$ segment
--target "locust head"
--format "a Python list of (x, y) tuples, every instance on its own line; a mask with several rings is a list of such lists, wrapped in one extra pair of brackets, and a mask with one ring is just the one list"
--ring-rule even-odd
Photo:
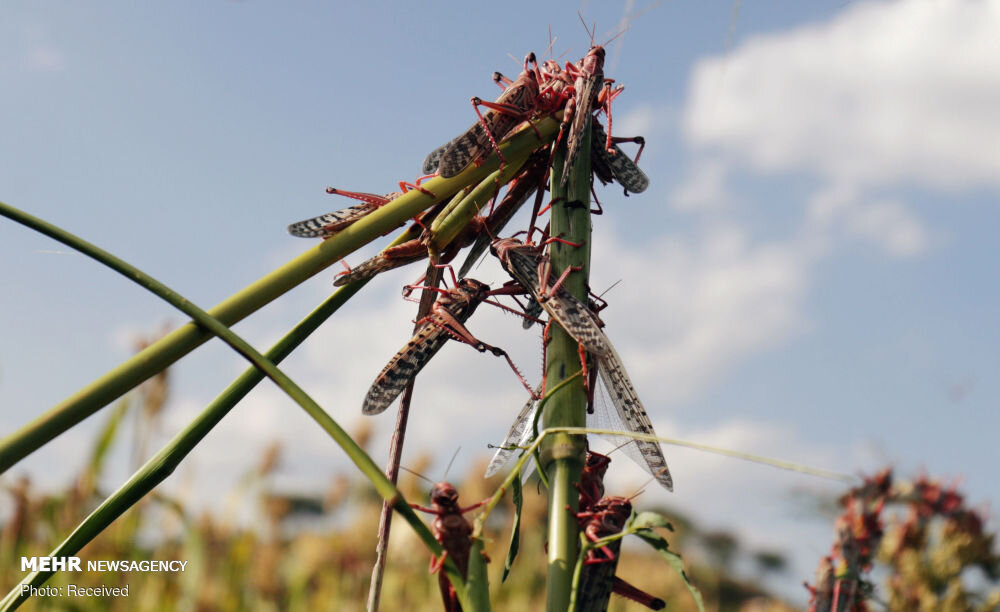
[(434, 485), (431, 491), (430, 497), (432, 503), (435, 507), (440, 509), (453, 508), (457, 506), (458, 498), (458, 493), (454, 486), (447, 482), (439, 482)]

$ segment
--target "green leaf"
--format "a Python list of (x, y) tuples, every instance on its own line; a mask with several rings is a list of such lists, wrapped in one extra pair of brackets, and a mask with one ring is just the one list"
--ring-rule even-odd
[(519, 531), (520, 527), (523, 495), (520, 475), (512, 481), (512, 495), (515, 512), (508, 552), (505, 562), (501, 582), (505, 582), (510, 572), (513, 562), (517, 555), (519, 548)]
[(665, 517), (658, 513), (649, 511), (636, 514), (630, 523), (629, 529), (634, 530), (658, 528), (665, 528), (673, 532), (673, 526)]
[[(689, 591), (694, 599), (699, 611), (704, 612), (705, 609), (701, 593), (693, 584), (690, 580), (685, 571), (683, 561), (680, 555), (670, 550), (669, 545), (666, 539), (658, 533), (647, 529), (643, 529), (634, 533), (649, 544), (660, 553), (670, 566), (674, 568), (682, 578)], [(657, 513), (645, 512), (641, 514), (649, 514), (654, 515)]]
[(473, 538), (469, 559), (468, 572), (465, 585), (466, 599), (462, 602), (463, 609), (471, 612), (490, 611), (488, 574), (486, 568), (487, 558), (484, 553), (482, 538)]

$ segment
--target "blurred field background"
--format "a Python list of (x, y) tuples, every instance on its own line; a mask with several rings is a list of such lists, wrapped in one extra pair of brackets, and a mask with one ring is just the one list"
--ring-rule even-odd
[[(184, 573), (101, 574), (96, 572), (58, 573), (46, 584), (54, 586), (129, 586), (129, 598), (35, 597), (24, 609), (61, 610), (364, 610), (372, 566), (381, 500), (362, 476), (348, 471), (337, 473), (325, 490), (291, 494), (276, 487), (275, 475), (282, 463), (281, 445), (260, 449), (252, 467), (236, 482), (220, 482), (213, 508), (199, 510), (182, 494), (148, 496), (78, 554), (83, 560), (187, 560)], [(839, 538), (850, 537), (848, 548), (873, 544), (880, 561), (877, 577), (884, 583), (876, 597), (895, 597), (886, 605), (893, 610), (995, 610), (1000, 603), (1000, 587), (988, 584), (1000, 577), (1000, 562), (991, 533), (974, 539), (952, 519), (932, 524), (929, 511), (890, 517), (885, 536), (873, 537), (871, 517), (858, 517), (847, 511), (835, 522)], [(28, 476), (0, 479), (0, 588), (9, 589), (21, 579), (20, 556), (44, 556), (109, 494), (98, 485), (113, 449), (125, 445), (137, 464), (154, 449), (147, 448), (169, 393), (169, 369), (118, 402), (108, 416), (75, 478), (61, 491), (39, 491)], [(637, 510), (655, 510), (670, 518), (675, 531), (665, 533), (673, 549), (684, 557), (688, 576), (703, 595), (707, 610), (774, 611), (797, 610), (759, 586), (767, 575), (789, 583), (812, 581), (812, 576), (795, 576), (780, 550), (750, 550), (730, 532), (701, 530), (696, 520), (669, 507), (646, 507), (640, 494), (635, 503)], [(514, 513), (508, 497), (488, 521), (491, 592), (497, 610), (538, 610), (545, 606), (545, 499), (533, 478), (525, 487), (520, 552), (507, 583), (499, 584)], [(428, 573), (429, 554), (405, 524), (394, 523), (382, 603), (385, 610), (441, 610), (437, 577)], [(623, 550), (617, 574), (668, 602), (668, 611), (698, 610), (679, 575), (650, 550), (633, 544)], [(498, 487), (502, 478), (482, 479), (487, 457), (451, 475), (465, 505), (486, 498)], [(399, 488), (414, 503), (427, 504), (428, 482), (404, 471)], [(833, 541), (836, 499), (803, 500), (804, 509), (829, 516)], [(428, 470), (436, 457), (429, 451), (407, 468), (419, 474)], [(844, 575), (843, 560), (817, 561), (820, 570)], [(641, 606), (613, 595), (610, 610), (644, 610)], [(938, 496), (952, 511), (961, 506), (938, 487)], [(353, 431), (354, 439), (367, 446), (371, 430)], [(920, 528), (915, 527), (916, 514), (927, 514)], [(871, 493), (870, 483), (855, 490)]]
[[(276, 490), (273, 476), (281, 466), (282, 447), (261, 448), (254, 467), (237, 482), (219, 482), (217, 502), (212, 510), (193, 510), (190, 498), (157, 494), (147, 497), (77, 555), (84, 559), (139, 560), (148, 559), (189, 561), (183, 573), (100, 574), (95, 572), (57, 573), (47, 584), (54, 586), (129, 586), (129, 598), (35, 598), (25, 609), (133, 610), (137, 609), (266, 610), (365, 609), (381, 501), (365, 479), (352, 472), (337, 473), (326, 490), (294, 495)], [(21, 556), (44, 556), (110, 493), (98, 486), (114, 446), (129, 445), (128, 453), (137, 460), (155, 450), (147, 447), (169, 393), (169, 371), (155, 377), (115, 405), (89, 450), (89, 460), (64, 490), (40, 492), (27, 476), (0, 479), (4, 494), (0, 503), (0, 587), (7, 591), (21, 579)], [(759, 574), (784, 572), (786, 563), (779, 552), (743, 550), (731, 533), (701, 531), (690, 519), (666, 508), (645, 508), (669, 515), (676, 531), (668, 536), (672, 546), (689, 558), (689, 574), (704, 595), (710, 609), (791, 610), (745, 580), (736, 580), (729, 570), (734, 563), (749, 564)], [(521, 529), (521, 550), (507, 583), (499, 584), (513, 517), (509, 496), (488, 522), (491, 590), (498, 610), (544, 609), (545, 593), (544, 537), (545, 499), (532, 479), (526, 486)], [(383, 592), (383, 610), (441, 610), (437, 576), (428, 574), (429, 555), (405, 524), (395, 522)], [(618, 575), (670, 602), (670, 610), (697, 610), (679, 575), (648, 549), (628, 545), (619, 565)], [(503, 478), (483, 479), (487, 455), (450, 479), (467, 505), (491, 495)], [(426, 504), (430, 484), (405, 471), (400, 478), (400, 488), (412, 502)], [(435, 459), (430, 452), (407, 468), (424, 473)], [(637, 604), (615, 597), (611, 610), (645, 609)], [(367, 443), (370, 431), (353, 431), (356, 441)]]

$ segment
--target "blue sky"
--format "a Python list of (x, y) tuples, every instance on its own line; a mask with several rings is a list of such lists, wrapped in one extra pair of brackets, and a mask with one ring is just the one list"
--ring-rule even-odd
[[(0, 12), (0, 200), (56, 222), (143, 268), (207, 308), (312, 245), (284, 233), (287, 223), (349, 205), (324, 193), (325, 186), (384, 193), (417, 174), (424, 155), (474, 121), (469, 96), (494, 97), (493, 70), (513, 74), (526, 51), (544, 52), (551, 24), (557, 55), (579, 58), (590, 45), (575, 8), (606, 37), (626, 18), (632, 27), (609, 46), (606, 74), (627, 86), (614, 107), (616, 133), (646, 135), (642, 165), (652, 181), (648, 192), (625, 199), (616, 188), (601, 191), (607, 214), (595, 219), (594, 289), (622, 281), (609, 295), (608, 328), (660, 433), (856, 474), (890, 462), (902, 470), (959, 478), (974, 504), (1000, 500), (996, 477), (1000, 348), (996, 275), (1000, 141), (1000, 2), (850, 2), (698, 3), (587, 3), (571, 8), (524, 3), (441, 3), (427, 9), (408, 3), (269, 3), (221, 1), (153, 5), (7, 2)], [(0, 432), (13, 430), (129, 356), (131, 337), (182, 317), (117, 276), (8, 221), (0, 223)], [(783, 547), (808, 567), (828, 549), (830, 526), (803, 520), (788, 491), (832, 489), (809, 478), (667, 447), (677, 491), (668, 499), (710, 526), (731, 527), (753, 544)], [(409, 335), (412, 306), (398, 299), (398, 288), (419, 273), (407, 268), (370, 285), (289, 361), (286, 369), (340, 421), (353, 427), (366, 386)], [(344, 457), (292, 404), (266, 383), (214, 432), (167, 485), (197, 492), (237, 478), (273, 440), (286, 445), (282, 477), (287, 487), (323, 486)], [(435, 446), (445, 458), (461, 443), (460, 461), (470, 461), (501, 436), (521, 405), (523, 390), (494, 363), (459, 345), (446, 347), (421, 378), (409, 444), (412, 454)], [(163, 440), (180, 428), (245, 367), (227, 348), (207, 345), (173, 369), (175, 394), (162, 423)], [(331, 268), (237, 327), (263, 349), (330, 292)], [(51, 467), (81, 462), (100, 416), (55, 441), (13, 470), (55, 485), (66, 475)], [(486, 342), (503, 340), (531, 376), (537, 377), (538, 339), (504, 316), (486, 311), (469, 324)], [(621, 461), (611, 472), (625, 484), (642, 478)], [(496, 284), (504, 275), (488, 263), (474, 275)], [(381, 441), (392, 425), (389, 413), (373, 421)], [(112, 477), (127, 476), (124, 460)]]

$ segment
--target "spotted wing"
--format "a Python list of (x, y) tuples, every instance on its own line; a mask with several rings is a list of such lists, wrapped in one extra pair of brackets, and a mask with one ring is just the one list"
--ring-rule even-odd
[(337, 277), (334, 281), (334, 286), (341, 287), (353, 282), (367, 280), (383, 272), (397, 268), (426, 258), (428, 253), (424, 252), (420, 254), (409, 256), (390, 256), (380, 253), (356, 266), (348, 272)]
[[(609, 154), (605, 148), (607, 140), (607, 134), (601, 124), (595, 120), (593, 124), (592, 141), (592, 155), (594, 171), (605, 184), (611, 180), (605, 178), (610, 175), (621, 184), (626, 191), (634, 193), (641, 193), (647, 189), (649, 184), (649, 179), (633, 160), (620, 149), (617, 144), (612, 144), (615, 155)], [(604, 170), (606, 166), (606, 175)]]
[[(450, 178), (456, 176), (476, 160), (486, 156), (491, 150), (491, 145), (489, 137), (482, 123), (477, 121), (464, 133), (450, 142), (448, 147), (441, 156), (438, 168), (441, 177)], [(494, 138), (498, 142), (522, 120), (509, 115), (504, 115), (495, 111), (491, 111), (484, 116), (485, 123), (489, 126)]]
[(292, 236), (311, 238), (316, 237), (328, 238), (340, 231), (377, 208), (377, 205), (367, 202), (291, 224), (287, 229)]
[(429, 175), (435, 173), (438, 169), (441, 159), (445, 152), (462, 136), (460, 136), (453, 139), (431, 152), (425, 159), (423, 163), (422, 170), (423, 173)]
[(523, 247), (508, 250), (506, 269), (521, 285), (527, 289), (553, 319), (557, 321), (569, 335), (582, 344), (587, 351), (598, 356), (605, 356), (609, 351), (609, 342), (586, 306), (561, 286), (556, 292), (547, 294), (544, 298), (539, 294), (540, 287), (538, 275), (538, 267), (539, 257)]
[[(382, 413), (452, 336), (445, 321), (440, 315), (432, 315), (403, 348), (401, 348), (380, 373), (367, 393), (363, 405), (363, 414), (372, 415)], [(451, 307), (450, 313), (458, 322), (463, 323), (469, 318), (480, 302), (471, 300)]]
[[(529, 296), (526, 305), (525, 303), (524, 314), (535, 319), (539, 318), (542, 314), (543, 308), (534, 297)], [(522, 321), (522, 327), (525, 329), (529, 329), (536, 323), (531, 319), (525, 317)]]
[[(656, 435), (650, 420), (620, 359), (613, 346), (608, 342), (609, 353), (600, 358), (598, 367), (600, 377), (610, 397), (614, 410), (605, 408), (596, 418), (620, 422), (624, 427), (610, 427), (615, 429), (654, 436)], [(673, 491), (673, 482), (659, 443), (635, 439), (624, 436), (605, 436), (619, 444), (625, 444), (623, 450), (638, 464), (642, 466), (654, 476), (659, 483), (669, 491)]]

